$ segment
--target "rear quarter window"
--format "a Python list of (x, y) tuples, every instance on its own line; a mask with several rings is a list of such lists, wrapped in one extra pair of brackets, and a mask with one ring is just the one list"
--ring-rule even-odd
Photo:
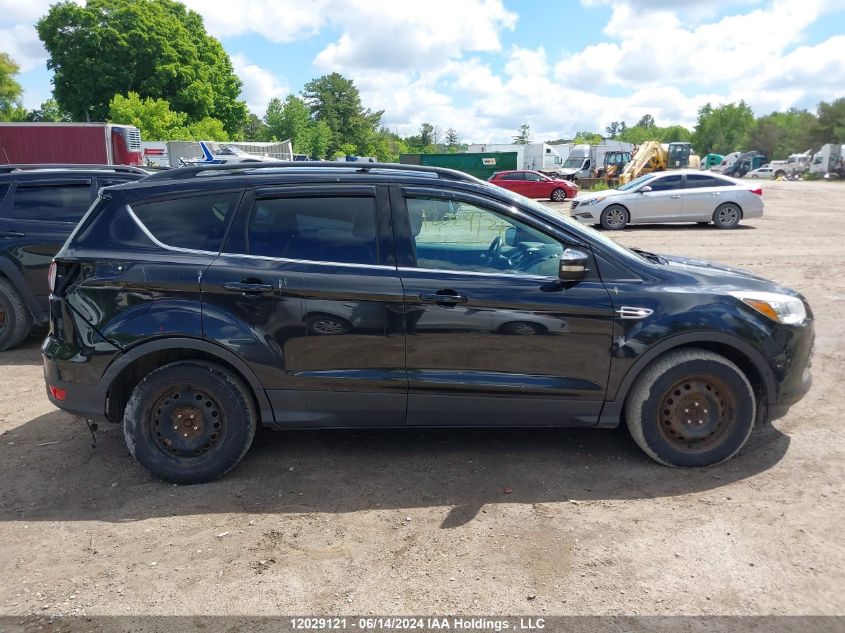
[(81, 181), (77, 183), (54, 184), (44, 183), (31, 184), (19, 183), (15, 189), (13, 196), (13, 214), (16, 219), (53, 221), (64, 222), (76, 222), (80, 220), (91, 204), (91, 186), (90, 181)]
[(227, 227), (241, 196), (241, 192), (229, 192), (210, 195), (198, 196), (143, 203), (131, 204), (130, 208), (146, 229), (155, 239), (166, 246), (180, 248), (216, 252), (220, 251)]

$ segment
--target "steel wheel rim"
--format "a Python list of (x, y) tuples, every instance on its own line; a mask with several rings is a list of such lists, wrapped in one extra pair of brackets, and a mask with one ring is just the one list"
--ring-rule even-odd
[(226, 422), (224, 413), (219, 404), (208, 392), (190, 385), (181, 385), (169, 389), (157, 398), (151, 410), (151, 431), (155, 445), (163, 454), (181, 459), (189, 459), (198, 458), (219, 448), (226, 431)]
[(609, 226), (614, 227), (621, 227), (624, 223), (624, 212), (620, 209), (610, 209), (607, 214), (607, 222)]
[(736, 397), (724, 382), (714, 376), (694, 376), (678, 382), (665, 392), (660, 400), (659, 417), (659, 427), (661, 436), (673, 449), (686, 453), (699, 453), (707, 451), (721, 444), (730, 433), (735, 424)]
[(511, 326), (511, 330), (514, 334), (521, 335), (531, 335), (536, 334), (536, 329), (528, 323), (518, 323)]
[(336, 320), (328, 319), (319, 319), (312, 322), (311, 328), (313, 332), (320, 334), (337, 334), (344, 331), (345, 327), (342, 323)]
[(738, 212), (735, 206), (727, 206), (719, 210), (719, 220), (724, 224), (735, 224), (738, 220)]

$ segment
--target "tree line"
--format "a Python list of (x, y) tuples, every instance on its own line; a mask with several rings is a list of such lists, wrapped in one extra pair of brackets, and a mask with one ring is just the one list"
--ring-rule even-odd
[[(395, 161), (401, 153), (458, 152), (466, 149), (457, 130), (425, 122), (416, 134), (403, 137), (382, 125), (383, 111), (366, 108), (353, 81), (335, 72), (308, 81), (298, 94), (272, 99), (262, 117), (250, 112), (239, 97), (242, 84), (220, 42), (206, 33), (201, 16), (175, 0), (90, 0), (83, 6), (69, 0), (54, 4), (35, 26), (48, 54), (47, 66), (53, 73), (53, 97), (31, 111), (21, 106), (22, 87), (15, 81), (20, 68), (7, 54), (0, 52), (0, 121), (117, 121), (137, 126), (146, 140), (291, 140), (295, 151), (317, 158), (332, 158), (342, 153)], [(547, 142), (597, 143), (606, 138), (639, 144), (648, 140), (691, 142), (699, 154), (728, 152), (740, 149), (756, 149), (775, 159), (829, 142), (845, 143), (845, 97), (829, 103), (819, 103), (816, 113), (797, 109), (756, 117), (745, 102), (701, 106), (693, 131), (678, 125), (658, 126), (650, 114), (631, 125), (613, 120), (602, 133), (583, 131), (568, 139), (555, 139)], [(527, 143), (533, 139), (527, 122), (513, 138), (516, 143)]]

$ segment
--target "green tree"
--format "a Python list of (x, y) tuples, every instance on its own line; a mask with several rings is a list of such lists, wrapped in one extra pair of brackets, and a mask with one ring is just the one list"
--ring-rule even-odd
[(69, 114), (61, 109), (55, 99), (48, 99), (39, 106), (39, 108), (28, 111), (26, 119), (33, 122), (67, 122), (72, 120)]
[(18, 115), (21, 108), (20, 99), (23, 92), (21, 85), (17, 82), (16, 77), (19, 71), (19, 67), (7, 53), (0, 53), (0, 119), (7, 120), (14, 118)]
[(204, 117), (203, 119), (190, 123), (182, 130), (176, 130), (174, 138), (190, 140), (226, 141), (231, 139), (222, 122), (211, 117)]
[(738, 103), (730, 103), (713, 108), (709, 102), (699, 109), (698, 120), (692, 138), (693, 145), (700, 154), (714, 153), (725, 154), (742, 149), (742, 145), (755, 123), (754, 115), (750, 108), (743, 100)]
[(456, 152), (460, 142), (460, 138), (458, 133), (454, 128), (449, 128), (446, 133), (445, 139), (445, 143), (450, 152)]
[(605, 129), (608, 138), (612, 139), (616, 139), (621, 133), (625, 131), (626, 125), (624, 121), (612, 121)]
[(249, 113), (247, 119), (241, 132), (244, 140), (249, 141), (265, 141), (270, 140), (270, 137), (268, 127), (264, 121), (254, 113)]
[(656, 126), (654, 118), (651, 114), (645, 114), (637, 123), (636, 125), (645, 128), (652, 128)]
[(130, 124), (135, 126), (140, 130), (142, 138), (149, 140), (173, 140), (176, 134), (184, 128), (187, 118), (185, 113), (172, 111), (168, 102), (163, 99), (143, 98), (137, 93), (129, 92), (126, 96), (118, 94), (113, 97), (109, 104), (108, 118), (111, 122)]
[(637, 145), (644, 143), (651, 140), (657, 140), (654, 129), (648, 128), (638, 125), (627, 128), (620, 133), (618, 137), (619, 140)]
[(49, 55), (47, 65), (53, 72), (54, 95), (60, 106), (77, 120), (103, 120), (108, 113), (113, 95), (134, 92), (141, 96), (166, 100), (174, 112), (185, 112), (188, 122), (198, 122), (209, 116), (220, 120), (229, 134), (238, 132), (246, 120), (246, 105), (238, 99), (242, 83), (234, 73), (230, 59), (219, 42), (207, 34), (200, 16), (174, 0), (88, 0), (84, 7), (70, 1), (55, 3), (35, 27)]
[(834, 143), (841, 144), (845, 143), (845, 98), (840, 98), (830, 103), (824, 102), (820, 102), (817, 109), (818, 119), (817, 123), (813, 132), (813, 136), (818, 144)]
[(352, 152), (363, 155), (368, 143), (372, 136), (380, 127), (383, 111), (372, 111), (362, 105), (359, 92), (353, 81), (344, 77), (338, 73), (332, 73), (312, 80), (305, 84), (302, 93), (304, 101), (309, 108), (313, 119), (317, 121), (323, 121), (331, 132), (331, 137), (327, 149), (328, 155), (333, 156), (342, 151), (342, 146), (351, 145), (355, 148)]
[(584, 144), (597, 145), (602, 143), (604, 139), (600, 134), (586, 131), (581, 131), (576, 134), (572, 142), (578, 144)]
[(328, 150), (332, 136), (331, 130), (327, 124), (323, 121), (312, 122), (309, 136), (308, 151), (306, 152), (309, 157), (316, 159), (325, 159), (328, 155)]
[(517, 135), (512, 137), (515, 144), (527, 144), (531, 142), (533, 136), (529, 124), (525, 123), (519, 127)]
[(302, 146), (307, 144), (311, 120), (309, 110), (303, 100), (293, 95), (289, 95), (283, 102), (277, 98), (271, 99), (264, 119), (271, 137), (281, 141), (289, 139), (292, 143), (295, 151), (300, 151)]

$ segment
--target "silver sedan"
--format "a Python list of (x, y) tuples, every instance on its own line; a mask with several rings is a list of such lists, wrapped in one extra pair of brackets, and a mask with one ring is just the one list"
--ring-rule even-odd
[(630, 224), (680, 222), (714, 223), (717, 227), (725, 229), (735, 228), (743, 219), (757, 218), (763, 215), (762, 189), (758, 186), (719, 174), (703, 173), (698, 170), (684, 169), (651, 173), (640, 177), (616, 189), (580, 194), (572, 201), (570, 214), (575, 219), (583, 223), (600, 225), (607, 230), (619, 230)]

